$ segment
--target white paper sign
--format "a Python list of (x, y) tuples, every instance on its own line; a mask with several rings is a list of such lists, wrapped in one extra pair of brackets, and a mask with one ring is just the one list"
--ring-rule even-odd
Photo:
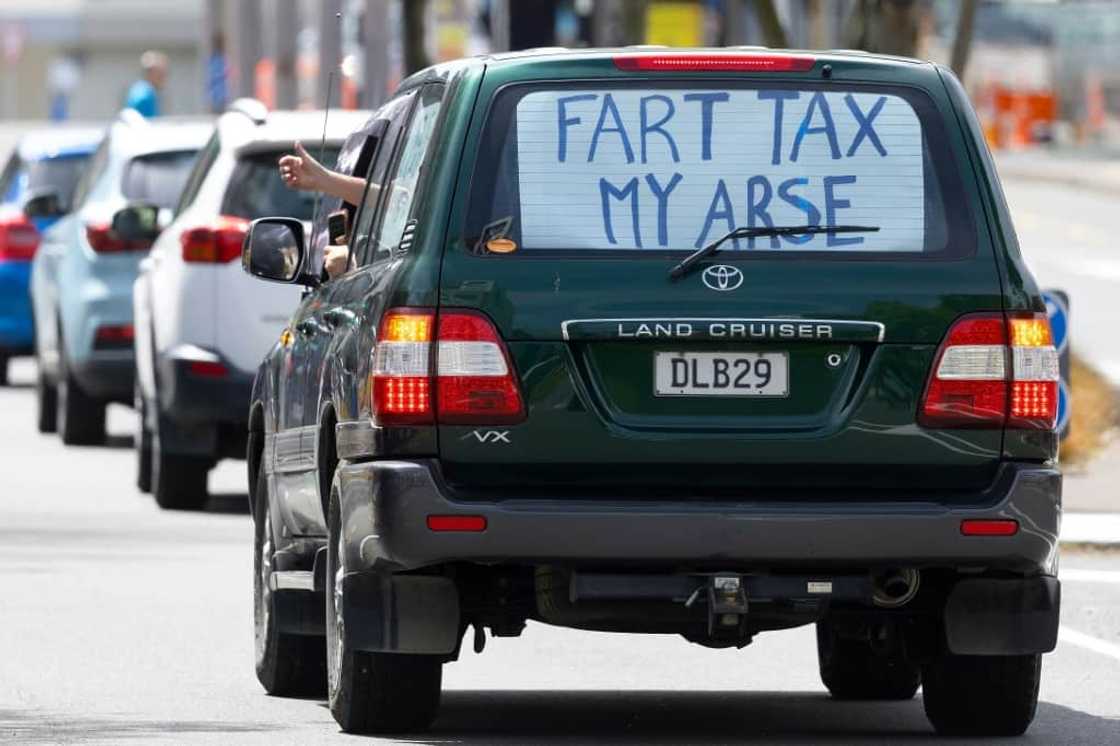
[(920, 121), (911, 106), (899, 96), (838, 91), (669, 89), (570, 90), (529, 92), (518, 104), (516, 116), (522, 243), (527, 249), (695, 249), (740, 226), (831, 225), (879, 226), (879, 232), (756, 239), (739, 241), (738, 248), (861, 251), (922, 251), (924, 235), (923, 147)]

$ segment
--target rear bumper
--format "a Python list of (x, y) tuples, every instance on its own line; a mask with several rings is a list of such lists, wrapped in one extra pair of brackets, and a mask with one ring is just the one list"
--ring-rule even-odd
[(79, 362), (75, 361), (69, 362), (67, 367), (85, 393), (100, 399), (133, 405), (133, 386), (135, 366), (131, 352), (119, 352), (94, 354)]
[[(175, 349), (171, 354), (160, 357), (158, 362), (157, 385), (161, 413), (178, 423), (186, 425), (222, 425), (247, 426), (249, 405), (254, 375), (240, 371), (211, 352), (205, 358), (205, 362), (214, 362), (224, 367), (224, 375), (200, 374), (192, 370), (192, 363), (202, 360), (198, 354), (191, 355), (189, 350)], [(192, 348), (197, 353), (202, 351), (198, 348)]]
[[(680, 500), (560, 500), (525, 498), (489, 502), (453, 500), (433, 463), (422, 461), (376, 461), (342, 466), (339, 473), (345, 548), (349, 567), (396, 571), (455, 561), (490, 563), (623, 563), (634, 565), (731, 569), (764, 566), (805, 568), (906, 566), (998, 569), (1023, 574), (1055, 573), (1061, 505), (1061, 474), (1055, 469), (1014, 463), (1004, 491), (978, 508), (919, 502), (772, 503)], [(965, 518), (1009, 518), (1019, 521), (1019, 533), (1004, 537), (962, 536), (959, 523)], [(475, 533), (436, 533), (427, 528), (428, 515), (483, 516), (486, 530)]]

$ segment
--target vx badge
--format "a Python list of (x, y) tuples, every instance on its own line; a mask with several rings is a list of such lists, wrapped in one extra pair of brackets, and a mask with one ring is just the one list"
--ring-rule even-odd
[(736, 267), (721, 264), (708, 267), (703, 270), (701, 277), (704, 284), (710, 289), (717, 291), (732, 291), (741, 286), (744, 280), (743, 273)]
[(473, 438), (480, 444), (485, 444), (510, 443), (509, 437), (510, 431), (487, 430), (489, 431), (474, 430), (462, 436), (462, 440)]

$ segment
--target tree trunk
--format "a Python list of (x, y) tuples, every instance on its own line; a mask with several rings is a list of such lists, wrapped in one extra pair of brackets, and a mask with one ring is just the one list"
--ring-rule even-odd
[(406, 76), (430, 65), (425, 48), (427, 0), (406, 0), (403, 4), (404, 59)]
[(772, 48), (784, 49), (789, 47), (788, 38), (778, 16), (773, 0), (755, 0), (756, 15), (761, 29), (765, 45)]
[(956, 32), (952, 49), (950, 65), (957, 77), (963, 80), (968, 61), (973, 33), (977, 0), (963, 0), (960, 8)]
[(913, 57), (918, 53), (919, 33), (922, 7), (918, 0), (857, 0), (848, 22), (845, 36), (847, 46), (871, 52)]

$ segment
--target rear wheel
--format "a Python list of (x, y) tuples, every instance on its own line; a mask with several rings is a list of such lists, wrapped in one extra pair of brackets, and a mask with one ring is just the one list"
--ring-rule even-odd
[(901, 645), (885, 646), (882, 650), (868, 639), (848, 639), (840, 635), (834, 625), (826, 621), (817, 624), (818, 656), (822, 681), (834, 698), (842, 700), (908, 700), (914, 696), (921, 681), (921, 671), (919, 666), (906, 660)]
[(270, 581), (274, 548), (270, 514), (270, 502), (267, 490), (267, 478), (262, 467), (258, 474), (255, 487), (254, 581), (253, 586), (254, 610), (255, 665), (257, 677), (266, 692), (272, 695), (321, 695), (326, 688), (326, 658), (323, 637), (285, 634), (279, 630), (275, 609), (275, 597), (270, 588)]
[(379, 653), (372, 653), (352, 649), (347, 638), (344, 600), (342, 536), (337, 494), (332, 490), (329, 512), (329, 538), (326, 574), (326, 614), (329, 705), (333, 716), (346, 733), (397, 733), (423, 730), (429, 726), (437, 714), (441, 690), (442, 660), (439, 656)]
[(159, 506), (164, 509), (185, 510), (201, 510), (207, 502), (207, 478), (211, 463), (206, 457), (168, 453), (161, 446), (158, 430), (151, 442), (151, 490)]
[(47, 434), (56, 432), (57, 426), (57, 391), (55, 387), (47, 378), (40, 368), (36, 378), (37, 429), (41, 433)]
[(136, 484), (139, 491), (143, 493), (150, 493), (152, 489), (152, 436), (147, 424), (147, 415), (146, 406), (138, 384), (134, 394), (134, 405), (139, 416), (139, 423), (136, 438), (136, 447), (137, 469)]
[(105, 439), (105, 403), (87, 394), (62, 364), (56, 394), (57, 428), (62, 442), (67, 445), (93, 445), (102, 444)]
[(0, 353), (0, 386), (6, 386), (9, 382), (9, 377), (8, 373), (9, 367), (9, 356)]
[(1017, 736), (1023, 734), (1033, 720), (1037, 707), (1041, 667), (1041, 655), (1007, 656), (958, 656), (945, 653), (923, 668), (923, 696), (926, 715), (937, 732), (942, 735), (963, 736)]

